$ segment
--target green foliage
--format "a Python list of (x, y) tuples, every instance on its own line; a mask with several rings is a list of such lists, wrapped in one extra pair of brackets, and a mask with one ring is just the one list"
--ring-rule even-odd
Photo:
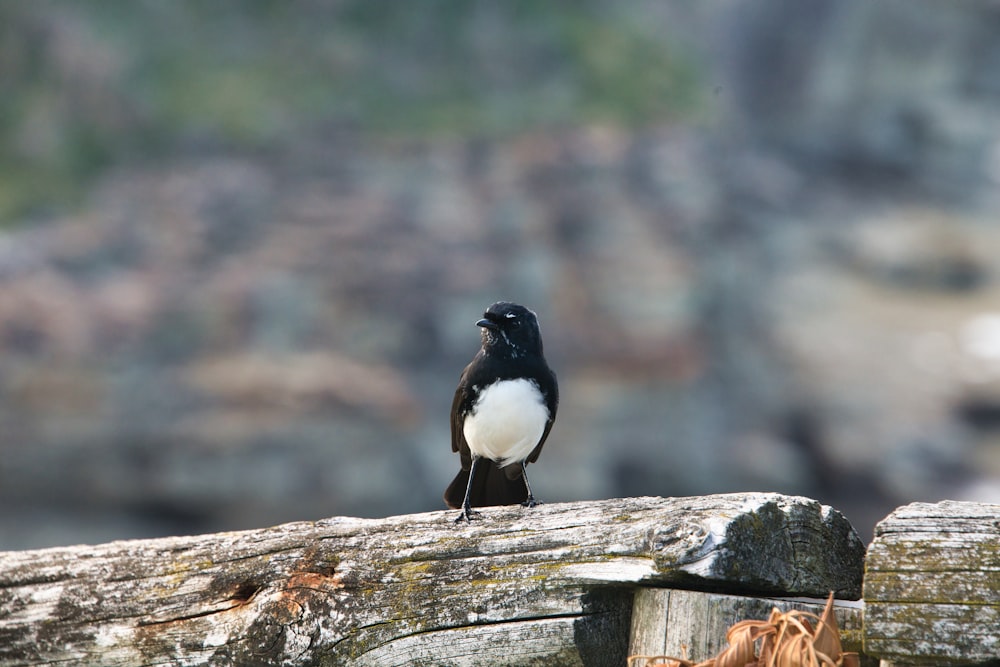
[(685, 117), (699, 110), (697, 67), (656, 33), (660, 27), (611, 2), (538, 3), (521, 0), (500, 3), (435, 0), (417, 3), (360, 1), (287, 3), (275, 0), (143, 2), (53, 0), (45, 3), (2, 3), (0, 11), (0, 177), (0, 222), (75, 201), (95, 175), (110, 165), (188, 151), (258, 148), (277, 145), (321, 127), (346, 127), (356, 131), (400, 135), (442, 134), (495, 136), (548, 127), (596, 122), (636, 125)]

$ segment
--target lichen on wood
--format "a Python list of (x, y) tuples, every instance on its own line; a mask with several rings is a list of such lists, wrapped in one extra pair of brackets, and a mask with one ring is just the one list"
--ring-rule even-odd
[[(73, 662), (108, 666), (209, 664), (366, 665), (404, 664), (386, 657), (403, 655), (405, 664), (533, 664), (587, 664), (601, 651), (607, 660), (624, 659), (633, 589), (640, 585), (681, 585), (739, 593), (767, 591), (789, 595), (823, 596), (832, 589), (847, 597), (859, 593), (863, 548), (853, 528), (837, 512), (808, 499), (769, 494), (734, 494), (687, 498), (640, 498), (522, 507), (486, 508), (481, 521), (457, 526), (450, 511), (376, 519), (334, 518), (252, 531), (0, 553), (0, 664)], [(816, 567), (817, 560), (844, 563), (843, 568)]]
[(875, 538), (868, 551), (864, 584), (865, 612), (865, 653), (900, 663), (934, 664), (986, 662), (1000, 657), (1000, 505), (945, 501), (937, 504), (915, 503), (899, 508), (876, 526)]

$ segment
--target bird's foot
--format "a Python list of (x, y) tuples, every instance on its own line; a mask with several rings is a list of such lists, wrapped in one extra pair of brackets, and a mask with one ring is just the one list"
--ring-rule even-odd
[(461, 523), (463, 520), (469, 523), (474, 519), (478, 520), (481, 514), (480, 512), (471, 510), (472, 509), (466, 506), (455, 520), (455, 523)]
[(543, 504), (542, 501), (535, 500), (534, 496), (529, 496), (526, 501), (522, 502), (521, 505), (522, 507), (531, 508), (535, 507), (535, 506)]

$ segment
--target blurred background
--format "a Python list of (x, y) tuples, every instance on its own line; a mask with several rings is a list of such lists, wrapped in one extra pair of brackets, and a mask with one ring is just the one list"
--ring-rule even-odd
[(444, 508), (440, 496), (459, 466), (450, 450), (448, 412), (459, 373), (479, 347), (478, 317), (493, 300), (515, 300), (536, 310), (563, 396), (558, 419), (531, 481), (544, 501), (757, 490), (809, 495), (844, 511), (867, 541), (877, 520), (906, 501), (952, 498), (1000, 502), (1000, 29), (1000, 5), (992, 1), (846, 0), (496, 2), (456, 0), (386, 3), (362, 0), (115, 2), (32, 1), (0, 3), (0, 550), (248, 528), (339, 515), (374, 517)]

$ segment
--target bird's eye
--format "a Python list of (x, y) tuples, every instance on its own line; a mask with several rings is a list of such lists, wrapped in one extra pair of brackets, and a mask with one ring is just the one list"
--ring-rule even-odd
[(511, 329), (516, 329), (520, 328), (521, 324), (522, 324), (520, 320), (513, 320), (510, 324)]

